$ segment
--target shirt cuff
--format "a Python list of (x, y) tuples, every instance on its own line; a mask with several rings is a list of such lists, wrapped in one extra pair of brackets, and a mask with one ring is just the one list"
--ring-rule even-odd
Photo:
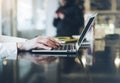
[(0, 42), (0, 56), (1, 58), (12, 59), (16, 59), (17, 57), (17, 48), (16, 43), (3, 43), (1, 44)]

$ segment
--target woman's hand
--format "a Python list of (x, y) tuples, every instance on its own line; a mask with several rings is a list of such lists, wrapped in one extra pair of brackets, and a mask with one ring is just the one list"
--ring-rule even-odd
[(37, 48), (38, 49), (49, 49), (49, 50), (53, 48), (56, 48), (62, 45), (54, 39), (50, 37), (47, 37), (39, 36), (35, 38), (30, 40), (26, 40), (25, 42), (18, 42), (17, 44), (18, 50), (29, 50)]
[(60, 13), (58, 14), (59, 18), (63, 20), (65, 17), (66, 16), (62, 13)]

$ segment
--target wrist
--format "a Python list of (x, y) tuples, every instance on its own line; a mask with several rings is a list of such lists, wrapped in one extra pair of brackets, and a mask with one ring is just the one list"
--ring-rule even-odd
[(21, 50), (25, 50), (25, 42), (28, 40), (26, 39), (22, 42), (17, 42), (16, 45), (17, 45), (17, 49), (18, 51)]
[(23, 42), (17, 42), (17, 49), (18, 51), (23, 50)]

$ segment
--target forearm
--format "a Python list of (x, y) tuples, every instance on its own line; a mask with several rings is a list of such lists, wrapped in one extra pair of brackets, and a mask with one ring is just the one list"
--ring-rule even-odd
[(18, 47), (16, 42), (24, 42), (27, 40), (23, 38), (13, 37), (0, 35), (0, 58), (9, 58), (16, 59), (18, 49), (17, 51), (17, 47)]

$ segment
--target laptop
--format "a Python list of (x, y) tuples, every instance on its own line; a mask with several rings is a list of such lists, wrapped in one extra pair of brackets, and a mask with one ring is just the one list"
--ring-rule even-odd
[(54, 49), (48, 50), (34, 49), (33, 48), (32, 53), (37, 53), (42, 54), (40, 53), (45, 54), (76, 54), (79, 49), (80, 48), (87, 47), (91, 45), (87, 42), (84, 42), (85, 37), (86, 33), (90, 30), (91, 27), (93, 27), (94, 21), (97, 14), (94, 14), (91, 16), (90, 17), (82, 32), (77, 42), (75, 43), (67, 43), (61, 44), (63, 45), (59, 47)]

